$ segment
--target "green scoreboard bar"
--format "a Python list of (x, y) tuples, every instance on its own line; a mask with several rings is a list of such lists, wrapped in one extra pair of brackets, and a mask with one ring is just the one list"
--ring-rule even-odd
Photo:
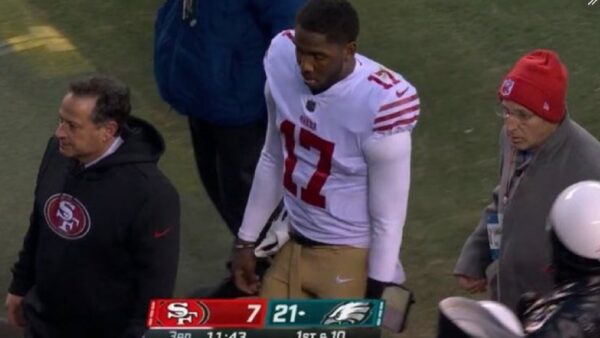
[(289, 328), (312, 327), (330, 328), (335, 327), (379, 327), (382, 321), (384, 306), (384, 302), (380, 300), (350, 299), (346, 300), (342, 299), (304, 300), (277, 300), (270, 300), (265, 324), (265, 328), (279, 328), (284, 327)]

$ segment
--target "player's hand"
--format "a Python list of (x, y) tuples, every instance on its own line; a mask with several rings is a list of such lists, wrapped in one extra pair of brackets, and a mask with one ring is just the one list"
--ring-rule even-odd
[(260, 281), (255, 272), (256, 268), (256, 258), (254, 254), (254, 248), (246, 248), (242, 249), (236, 249), (233, 257), (232, 268), (232, 273), (236, 287), (241, 291), (251, 295), (257, 294), (260, 286)]
[(472, 293), (486, 292), (487, 279), (483, 278), (476, 278), (468, 276), (462, 275), (456, 275), (460, 287)]
[(26, 323), (23, 314), (23, 297), (8, 293), (6, 298), (5, 303), (7, 310), (8, 320), (9, 324), (19, 327), (24, 327)]

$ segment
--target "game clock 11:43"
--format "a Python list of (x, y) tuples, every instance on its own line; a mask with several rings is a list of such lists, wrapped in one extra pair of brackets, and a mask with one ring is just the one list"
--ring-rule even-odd
[[(272, 337), (309, 338), (346, 338), (346, 330), (275, 330), (271, 331), (267, 330), (268, 331), (261, 331), (265, 336)], [(259, 337), (254, 333), (259, 333), (260, 336), (264, 336), (254, 329), (249, 337), (246, 331), (230, 331), (226, 330), (222, 331), (204, 330), (199, 330), (194, 333), (202, 333), (201, 336), (197, 336), (189, 332), (169, 331), (169, 338), (191, 338), (195, 337), (218, 338), (246, 338)], [(372, 335), (368, 335), (364, 337), (372, 337)]]
[(208, 331), (207, 333), (207, 337), (210, 338), (246, 338), (246, 332), (242, 331), (232, 331), (228, 332), (214, 331)]
[[(248, 334), (244, 331), (209, 331), (207, 330), (203, 336), (209, 338), (246, 338)], [(169, 331), (169, 338), (191, 338), (193, 337), (192, 333), (188, 332)]]

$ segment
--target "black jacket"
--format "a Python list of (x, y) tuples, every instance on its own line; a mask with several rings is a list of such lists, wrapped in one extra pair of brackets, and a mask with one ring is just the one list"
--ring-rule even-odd
[(528, 338), (595, 338), (600, 337), (600, 276), (591, 276), (572, 283), (564, 283), (547, 296), (537, 300), (522, 314), (524, 327)]
[(164, 142), (157, 130), (145, 121), (132, 117), (122, 132), (124, 143), (112, 154), (86, 169), (73, 160), (60, 154), (57, 140), (53, 137), (49, 142), (38, 174), (33, 210), (28, 231), (18, 260), (14, 267), (10, 293), (24, 296), (34, 287), (40, 305), (36, 310), (41, 318), (49, 322), (62, 323), (70, 327), (81, 326), (83, 331), (98, 327), (113, 327), (112, 337), (141, 337), (150, 298), (164, 298), (172, 296), (177, 269), (179, 241), (180, 208), (178, 194), (173, 186), (157, 167), (157, 162), (164, 150)]

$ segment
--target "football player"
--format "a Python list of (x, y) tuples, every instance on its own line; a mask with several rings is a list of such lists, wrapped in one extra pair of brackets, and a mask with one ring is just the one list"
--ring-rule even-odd
[[(235, 246), (233, 270), (237, 287), (249, 294), (259, 292), (263, 298), (325, 298), (380, 297), (384, 287), (390, 283), (402, 283), (405, 278), (399, 257), (408, 199), (410, 175), (411, 132), (417, 122), (420, 110), (420, 102), (415, 88), (399, 74), (356, 52), (359, 23), (357, 12), (347, 0), (310, 0), (298, 13), (295, 30), (284, 31), (274, 38), (265, 57), (267, 80), (265, 92), (269, 115), (269, 122), (266, 140), (256, 172), (249, 200)], [(278, 252), (270, 269), (261, 283), (254, 274), (255, 258), (253, 251), (258, 235), (282, 196), (289, 216), (289, 240)]]

